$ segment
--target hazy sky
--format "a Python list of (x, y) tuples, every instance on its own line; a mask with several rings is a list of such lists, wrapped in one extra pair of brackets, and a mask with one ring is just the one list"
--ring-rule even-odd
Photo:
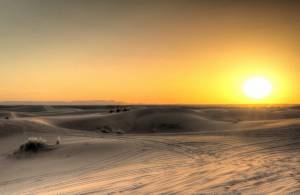
[[(258, 1), (218, 1), (210, 0), (204, 1), (172, 0), (168, 1), (142, 0), (131, 1), (121, 0), (96, 1), (92, 0), (26, 0), (0, 0), (0, 100), (96, 100), (114, 100), (132, 103), (253, 103), (300, 103), (300, 3), (291, 0), (275, 1), (262, 0)], [(252, 76), (262, 76), (268, 78), (273, 84), (274, 91), (270, 97), (260, 101), (254, 101), (245, 97), (241, 89), (243, 81)]]

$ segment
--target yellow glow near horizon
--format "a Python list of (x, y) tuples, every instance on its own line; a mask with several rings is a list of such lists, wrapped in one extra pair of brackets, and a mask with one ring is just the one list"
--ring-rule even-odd
[(243, 89), (244, 92), (246, 96), (247, 96), (254, 99), (262, 99), (270, 95), (272, 91), (272, 86), (271, 82), (267, 79), (263, 77), (252, 77), (244, 82)]
[[(175, 3), (168, 1), (136, 1), (129, 3), (125, 0), (121, 4), (110, 1), (79, 1), (75, 3), (67, 1), (50, 1), (46, 3), (0, 3), (0, 29), (5, 36), (0, 36), (0, 79), (0, 101), (71, 101), (112, 100), (135, 104), (300, 104), (300, 63), (299, 54), (300, 48), (298, 3), (290, 1), (285, 2), (242, 2), (230, 1), (225, 4), (208, 1), (179, 1)], [(253, 83), (245, 96), (242, 86), (245, 80), (260, 74), (272, 84), (272, 93), (268, 96), (264, 95), (266, 89), (257, 92)]]

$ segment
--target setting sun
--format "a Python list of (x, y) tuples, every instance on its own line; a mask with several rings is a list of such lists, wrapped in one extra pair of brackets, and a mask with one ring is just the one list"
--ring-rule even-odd
[(267, 79), (263, 77), (252, 77), (244, 82), (243, 89), (244, 92), (246, 96), (247, 96), (254, 99), (262, 99), (270, 95), (272, 91), (272, 86), (271, 82)]

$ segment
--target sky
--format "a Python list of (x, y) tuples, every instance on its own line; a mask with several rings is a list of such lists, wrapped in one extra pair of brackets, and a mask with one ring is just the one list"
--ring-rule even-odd
[[(0, 0), (0, 101), (69, 101), (112, 100), (130, 103), (159, 104), (245, 104), (251, 103), (294, 104), (300, 103), (300, 35), (300, 2), (289, 0), (282, 1), (260, 0), (245, 1), (229, 0), (186, 1), (180, 0), (152, 0), (146, 1), (130, 0), (46, 0), (42, 1), (36, 0)], [(242, 86), (246, 79), (258, 76), (266, 78), (272, 83), (273, 91), (269, 97), (259, 100), (250, 99), (243, 93)]]

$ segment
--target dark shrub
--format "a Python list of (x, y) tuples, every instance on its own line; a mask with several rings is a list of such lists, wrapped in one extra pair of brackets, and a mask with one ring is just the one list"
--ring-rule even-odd
[(61, 141), (60, 137), (58, 136), (56, 141), (56, 145), (59, 145)]
[(106, 125), (105, 125), (101, 128), (101, 132), (104, 133), (111, 133), (112, 132), (112, 128), (110, 126)]
[(117, 130), (116, 133), (120, 135), (125, 133), (125, 132), (121, 130)]
[(125, 112), (129, 111), (129, 109), (125, 107), (126, 108), (123, 108), (124, 113)]
[(38, 138), (40, 139), (36, 138), (30, 138), (26, 143), (22, 144), (19, 148), (19, 152), (37, 152), (46, 148), (47, 147), (46, 142), (44, 139)]

